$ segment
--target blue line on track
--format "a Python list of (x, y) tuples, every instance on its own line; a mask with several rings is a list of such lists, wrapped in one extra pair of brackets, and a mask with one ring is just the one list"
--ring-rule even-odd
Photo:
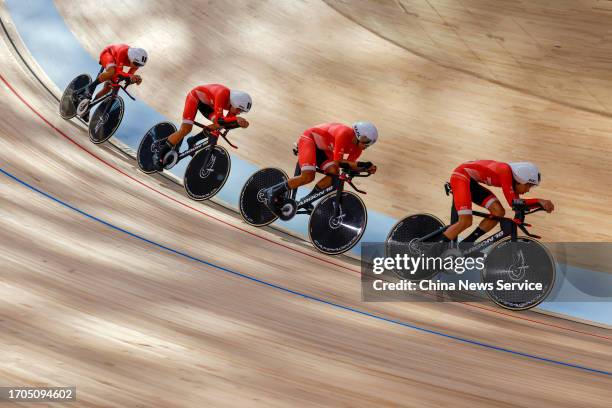
[(288, 293), (340, 309), (386, 322), (465, 343), (489, 349), (524, 357), (535, 360), (554, 364), (573, 368), (594, 373), (612, 376), (612, 372), (587, 367), (579, 365), (542, 357), (480, 342), (459, 337), (417, 326), (407, 323), (339, 304), (258, 279), (249, 275), (234, 271), (193, 256), (158, 243), (126, 230), (85, 212), (29, 184), (1, 168), (0, 169), (1, 173), (22, 185), (54, 201), (59, 204), (76, 212), (90, 219), (98, 222), (110, 228), (147, 243), (167, 251), (194, 261), (242, 278)]

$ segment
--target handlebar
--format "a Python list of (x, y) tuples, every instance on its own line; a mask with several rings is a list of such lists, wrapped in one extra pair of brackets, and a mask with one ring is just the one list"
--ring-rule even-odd
[(119, 86), (120, 81), (125, 81), (125, 86), (129, 86), (131, 83), (130, 78), (131, 80), (131, 75), (123, 72), (118, 72), (111, 78), (110, 83), (111, 81), (111, 86)]
[[(340, 181), (348, 183), (355, 191), (361, 194), (367, 194), (367, 192), (356, 187), (352, 180), (355, 177), (368, 177), (372, 174), (366, 171), (368, 169), (352, 170), (349, 164), (345, 163), (340, 163), (339, 166), (342, 170), (341, 174), (337, 175), (330, 175), (331, 176), (339, 179)], [(317, 167), (316, 172), (326, 175), (329, 175), (322, 170)]]
[(515, 212), (515, 216), (513, 220), (512, 220), (523, 233), (528, 236), (533, 238), (540, 239), (541, 237), (537, 235), (532, 234), (528, 231), (526, 227), (531, 227), (531, 224), (525, 223), (525, 216), (531, 214), (535, 213), (539, 211), (543, 211), (544, 209), (539, 203), (535, 205), (529, 206), (521, 199), (515, 199), (512, 204), (512, 208)]
[(354, 169), (347, 163), (340, 163), (339, 166), (341, 168), (342, 172), (341, 171), (341, 176), (345, 176), (346, 178), (363, 177), (368, 177), (372, 175), (366, 168), (360, 168)]
[(216, 129), (218, 130), (211, 130), (208, 126), (198, 122), (194, 120), (193, 125), (201, 128), (204, 132), (216, 137), (220, 136), (233, 148), (238, 150), (238, 146), (234, 145), (227, 137), (227, 133), (232, 129), (240, 127), (237, 123), (233, 122), (221, 127), (222, 130)]
[(135, 101), (135, 98), (128, 92), (126, 88), (128, 88), (126, 87), (130, 85), (129, 84), (125, 84), (127, 85), (121, 86), (121, 88), (125, 93), (128, 97), (134, 101)]
[(367, 177), (372, 174), (368, 172), (368, 168), (362, 167), (358, 167), (356, 170), (351, 167), (349, 163), (344, 162), (340, 163), (339, 162), (339, 166), (343, 171), (343, 173), (347, 174), (351, 174), (351, 177)]
[(341, 180), (346, 182), (357, 192), (361, 194), (366, 194), (368, 193), (356, 187), (352, 181), (353, 178), (358, 177), (368, 177), (372, 175), (368, 170), (364, 168), (352, 169), (348, 163), (340, 163), (339, 166), (342, 170), (342, 173), (338, 176)]
[(519, 199), (514, 199), (512, 203), (512, 208), (516, 215), (521, 215), (524, 219), (524, 215), (532, 214), (536, 212), (544, 210), (544, 209), (539, 203), (532, 205), (526, 205), (525, 200)]
[[(131, 85), (131, 77), (129, 74), (122, 72), (117, 72), (111, 80), (111, 87), (118, 87), (122, 89), (126, 94), (129, 98), (135, 101), (135, 98), (128, 92), (126, 88), (130, 85)], [(125, 84), (123, 85), (119, 84), (123, 81)]]

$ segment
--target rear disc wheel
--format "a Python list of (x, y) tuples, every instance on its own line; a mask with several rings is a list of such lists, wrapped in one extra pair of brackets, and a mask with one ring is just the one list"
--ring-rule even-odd
[(264, 194), (264, 190), (275, 185), (288, 180), (288, 176), (283, 170), (276, 168), (264, 168), (254, 173), (245, 183), (241, 191), (239, 203), (239, 207), (241, 215), (245, 222), (251, 225), (259, 227), (267, 225), (275, 221), (278, 217), (268, 208)]

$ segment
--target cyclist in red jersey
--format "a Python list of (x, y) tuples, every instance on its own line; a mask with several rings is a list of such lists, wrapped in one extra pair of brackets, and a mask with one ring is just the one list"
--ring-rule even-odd
[[(459, 217), (458, 221), (450, 226), (443, 234), (442, 242), (451, 241), (457, 238), (460, 233), (472, 225), (472, 202), (488, 209), (491, 214), (497, 216), (505, 216), (505, 210), (495, 195), (479, 183), (483, 183), (490, 186), (501, 187), (507, 202), (511, 206), (514, 199), (518, 199), (520, 195), (529, 192), (532, 187), (539, 185), (541, 178), (539, 170), (534, 164), (527, 162), (504, 163), (491, 160), (478, 160), (464, 163), (455, 169), (451, 175), (450, 182), (453, 193), (455, 208)], [(498, 223), (495, 219), (483, 219), (479, 226), (461, 242), (474, 242), (489, 231)], [(549, 214), (555, 209), (551, 200), (532, 198), (524, 200), (527, 206), (541, 205)]]
[[(245, 92), (231, 89), (221, 84), (208, 84), (195, 87), (188, 94), (185, 102), (181, 125), (179, 129), (168, 137), (166, 143), (162, 145), (160, 150), (154, 154), (153, 161), (160, 171), (163, 167), (163, 161), (168, 152), (181, 144), (184, 137), (191, 132), (196, 115), (198, 111), (213, 123), (207, 127), (211, 130), (215, 130), (221, 127), (234, 124), (245, 129), (249, 126), (249, 122), (244, 118), (237, 116), (241, 113), (247, 113), (251, 109), (252, 103), (251, 97)], [(198, 134), (187, 139), (189, 149), (193, 146), (205, 136)], [(228, 115), (223, 115), (226, 110)]]
[[(301, 171), (300, 175), (271, 187), (266, 192), (267, 204), (278, 204), (279, 198), (283, 193), (314, 181), (316, 169), (318, 168), (325, 172), (326, 176), (318, 182), (314, 188), (306, 197), (316, 194), (330, 185), (332, 181), (331, 175), (339, 174), (339, 163), (348, 163), (353, 169), (362, 168), (367, 168), (370, 173), (374, 174), (378, 168), (369, 162), (356, 162), (363, 150), (375, 143), (378, 138), (378, 132), (375, 126), (369, 122), (355, 122), (352, 127), (337, 123), (331, 123), (321, 124), (306, 130), (298, 140), (298, 161)], [(274, 205), (270, 210), (275, 211)]]
[[(140, 48), (131, 47), (125, 44), (113, 44), (104, 48), (99, 57), (99, 63), (102, 67), (102, 71), (86, 89), (82, 99), (77, 109), (77, 114), (87, 122), (89, 119), (89, 105), (96, 87), (101, 83), (105, 84), (104, 88), (95, 96), (97, 98), (104, 95), (110, 91), (111, 87), (109, 81), (113, 80), (118, 72), (125, 73), (130, 76), (130, 82), (140, 85), (142, 81), (141, 76), (134, 74), (138, 69), (146, 64), (148, 58), (148, 54), (144, 49)], [(129, 68), (127, 74), (125, 71), (125, 67)]]

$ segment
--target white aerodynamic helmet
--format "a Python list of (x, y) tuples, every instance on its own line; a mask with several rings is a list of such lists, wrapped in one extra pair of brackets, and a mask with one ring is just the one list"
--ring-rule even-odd
[(530, 162), (513, 162), (508, 164), (511, 168), (514, 178), (518, 183), (525, 184), (531, 184), (536, 186), (540, 184), (541, 179), (541, 175), (537, 166)]
[(130, 61), (132, 63), (139, 66), (143, 66), (146, 64), (148, 57), (147, 51), (141, 48), (134, 48), (130, 47), (128, 50), (128, 58)]
[(365, 137), (368, 141), (367, 145), (369, 146), (374, 144), (378, 138), (378, 132), (376, 127), (373, 123), (369, 122), (365, 122), (361, 121), (362, 122), (355, 122), (352, 126), (356, 136), (359, 139)]
[(230, 90), (230, 105), (235, 108), (239, 109), (243, 112), (249, 112), (252, 106), (252, 100), (249, 94), (243, 91), (237, 90)]

